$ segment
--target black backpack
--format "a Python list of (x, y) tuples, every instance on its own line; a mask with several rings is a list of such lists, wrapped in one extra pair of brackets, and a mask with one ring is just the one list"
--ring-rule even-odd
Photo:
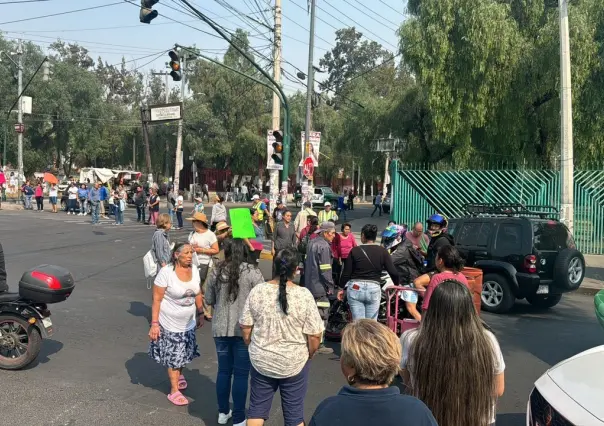
[(306, 255), (310, 238), (310, 234), (307, 233), (298, 245), (298, 252), (301, 254)]

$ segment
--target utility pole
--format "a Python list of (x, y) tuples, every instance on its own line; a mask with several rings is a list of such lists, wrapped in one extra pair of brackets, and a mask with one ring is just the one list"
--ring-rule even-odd
[(151, 159), (149, 142), (148, 129), (148, 122), (146, 110), (141, 106), (141, 117), (143, 137), (144, 142), (145, 146), (145, 152), (146, 162), (147, 174), (151, 177), (150, 181), (152, 181), (152, 174)]
[[(164, 81), (165, 86), (164, 90), (165, 92), (165, 104), (169, 103), (169, 79), (170, 73), (164, 72), (166, 73), (158, 73), (154, 72), (151, 74), (157, 76), (162, 74), (165, 78), (165, 83)], [(167, 139), (165, 143), (166, 158), (165, 165), (165, 178), (168, 179), (169, 175), (169, 142)]]
[[(174, 182), (174, 188), (177, 192), (180, 188), (179, 183), (180, 172), (182, 168), (181, 158), (182, 156), (182, 148), (183, 126), (183, 116), (179, 121), (178, 127), (177, 138), (176, 157), (175, 161)], [(184, 106), (186, 81), (186, 54), (182, 56), (182, 66), (181, 70), (182, 74), (180, 95), (183, 108), (183, 115), (184, 117)]]
[(133, 136), (133, 159), (132, 168), (135, 172), (136, 170), (136, 138), (137, 137)]
[(561, 171), (561, 219), (568, 228), (571, 233), (573, 232), (574, 206), (574, 173), (572, 111), (571, 78), (570, 46), (569, 37), (568, 5), (566, 0), (559, 0), (560, 52), (561, 84)]
[[(276, 83), (280, 85), (281, 73), (282, 39), (281, 35), (282, 31), (281, 16), (282, 12), (281, 7), (281, 0), (275, 0), (274, 19), (275, 26), (274, 31), (274, 37), (273, 58), (274, 62), (273, 69), (273, 75)], [(276, 207), (276, 202), (279, 195), (279, 170), (269, 170), (270, 211), (274, 211)], [(272, 130), (280, 130), (280, 110), (281, 106), (279, 98), (276, 93), (273, 94), (272, 117)], [(282, 180), (287, 180), (287, 176), (284, 176)], [(285, 198), (282, 202), (288, 202)], [(267, 156), (270, 154), (267, 151)]]
[[(17, 62), (18, 66), (18, 117), (17, 121), (20, 127), (22, 126), (23, 120), (23, 106), (21, 93), (22, 93), (22, 84), (23, 71), (22, 62), (23, 50), (22, 41), (20, 38), (18, 41), (17, 54), (18, 58)], [(23, 152), (23, 132), (21, 131), (17, 134), (18, 140), (18, 186), (20, 189), (21, 183), (21, 179), (24, 175)]]
[[(309, 48), (308, 64), (307, 83), (307, 101), (305, 127), (305, 137), (303, 150), (304, 154), (303, 159), (309, 157), (310, 153), (310, 139), (311, 125), (312, 103), (312, 98), (314, 94), (314, 74), (313, 63), (315, 28), (315, 12), (316, 0), (311, 0), (310, 15), (310, 25)], [(312, 201), (313, 185), (313, 180), (311, 176), (307, 191), (303, 191), (303, 201)]]

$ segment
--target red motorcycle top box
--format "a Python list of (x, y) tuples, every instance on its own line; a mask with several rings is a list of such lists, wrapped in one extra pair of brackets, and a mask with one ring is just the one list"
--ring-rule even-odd
[(26, 271), (22, 276), (19, 282), (19, 293), (22, 298), (38, 303), (52, 304), (64, 301), (70, 296), (74, 289), (75, 285), (74, 278), (68, 270), (59, 266), (43, 264)]

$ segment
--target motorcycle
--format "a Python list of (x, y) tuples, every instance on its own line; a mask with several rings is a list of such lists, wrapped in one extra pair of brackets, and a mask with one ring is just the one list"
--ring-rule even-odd
[(54, 332), (53, 324), (48, 304), (58, 303), (66, 300), (71, 294), (75, 286), (73, 276), (64, 268), (51, 265), (41, 265), (25, 272), (19, 282), (19, 293), (0, 293), (0, 369), (11, 370), (23, 369), (36, 359), (41, 349), (43, 339), (52, 336)]

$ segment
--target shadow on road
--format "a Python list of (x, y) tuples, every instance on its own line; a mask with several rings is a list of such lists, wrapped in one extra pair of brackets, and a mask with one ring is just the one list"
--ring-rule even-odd
[(497, 415), (496, 422), (497, 426), (524, 426), (526, 423), (526, 413), (508, 413), (504, 414)]
[(41, 350), (36, 360), (29, 365), (23, 370), (27, 370), (35, 368), (39, 364), (44, 364), (51, 361), (50, 355), (51, 356), (59, 352), (63, 348), (64, 344), (61, 342), (54, 340), (47, 339), (43, 341)]
[(151, 323), (151, 307), (139, 301), (130, 301), (130, 307), (127, 312), (132, 315), (138, 317), (142, 317), (146, 319)]
[[(184, 368), (183, 373), (188, 383), (188, 387), (183, 393), (190, 401), (188, 408), (189, 414), (202, 420), (204, 425), (213, 425), (217, 424), (218, 407), (215, 390), (215, 382), (201, 373), (199, 369), (191, 370)], [(166, 369), (159, 365), (150, 358), (147, 353), (138, 352), (126, 362), (125, 366), (131, 379), (131, 383), (153, 389), (165, 395), (169, 393), (170, 387)]]

